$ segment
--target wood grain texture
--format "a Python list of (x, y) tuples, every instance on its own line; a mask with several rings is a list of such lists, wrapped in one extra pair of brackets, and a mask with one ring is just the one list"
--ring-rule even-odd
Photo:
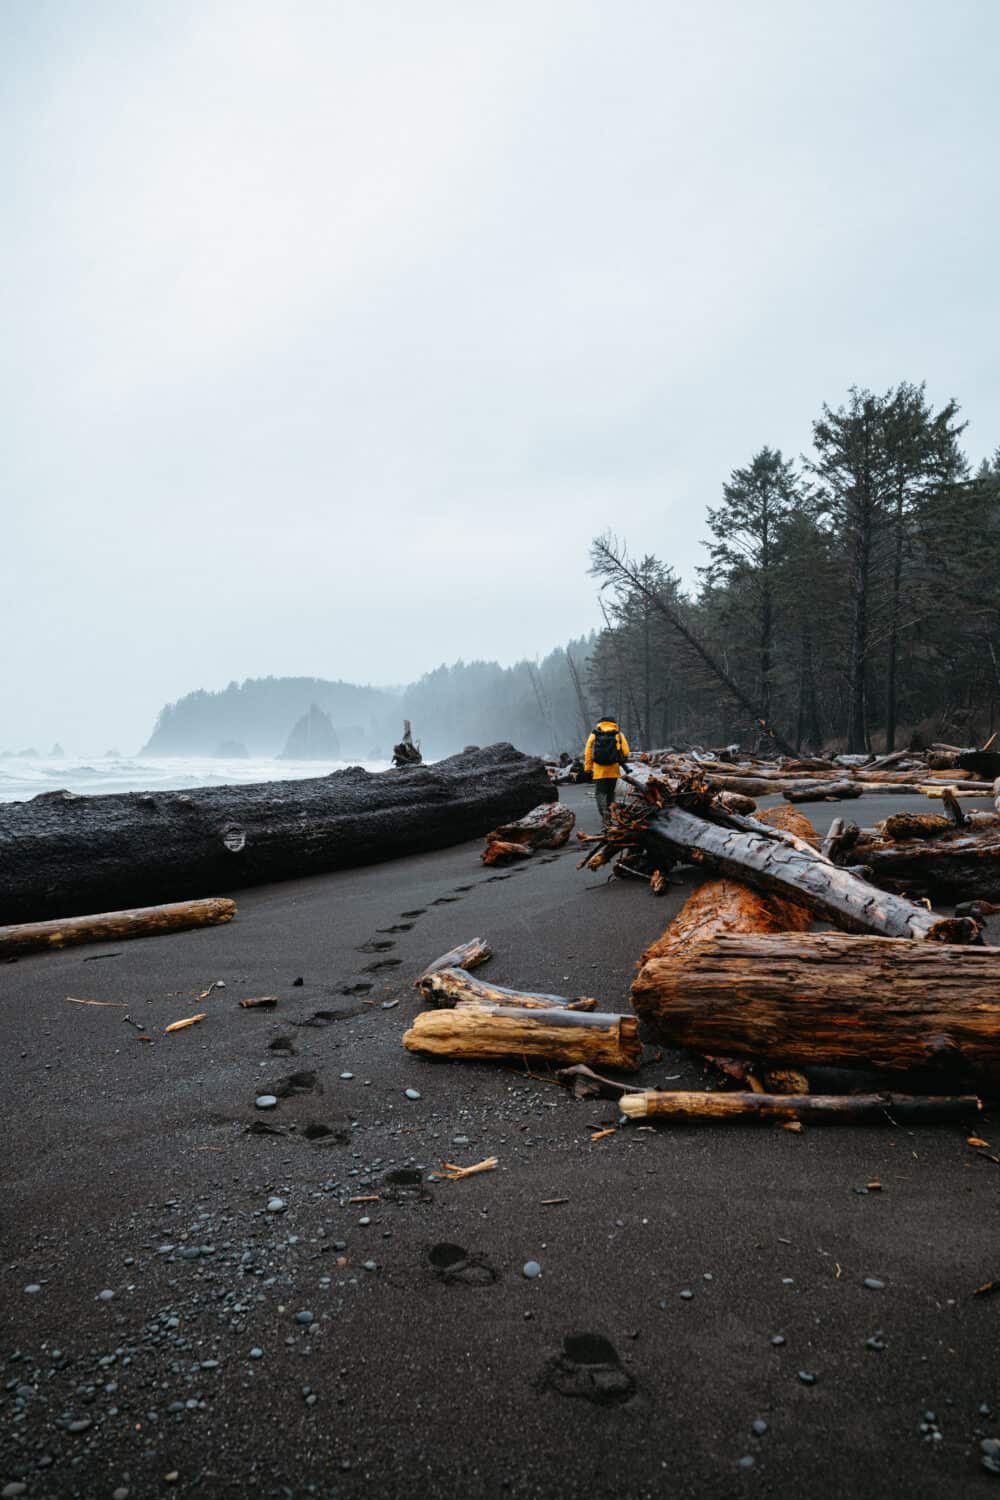
[(142, 908), (135, 908), (86, 916), (0, 927), (0, 958), (8, 958), (39, 951), (56, 950), (84, 943), (128, 940), (225, 923), (233, 919), (237, 910), (235, 902), (227, 898), (209, 898)]
[(523, 1056), (538, 1057), (561, 1063), (581, 1062), (611, 1066), (630, 1071), (638, 1070), (641, 1051), (636, 1017), (599, 1013), (587, 1014), (562, 1010), (526, 1010), (510, 1008), (462, 1007), (451, 1010), (432, 1010), (418, 1015), (402, 1041), (408, 1050), (434, 1056), (468, 1060), (498, 1059)]

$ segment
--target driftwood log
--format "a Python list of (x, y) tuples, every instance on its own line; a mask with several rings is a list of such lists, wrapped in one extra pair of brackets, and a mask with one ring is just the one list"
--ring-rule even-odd
[(779, 830), (770, 830), (757, 821), (731, 816), (734, 827), (721, 826), (678, 807), (666, 807), (650, 818), (643, 838), (647, 852), (657, 862), (680, 858), (693, 860), (709, 870), (735, 878), (761, 891), (790, 899), (845, 930), (897, 937), (927, 938), (950, 942), (973, 942), (978, 934), (978, 924), (970, 918), (946, 918), (900, 896), (883, 891), (829, 861), (810, 845)]
[(434, 970), (422, 976), (417, 985), (423, 998), (430, 1004), (438, 1008), (453, 1008), (457, 1006), (484, 1005), (542, 1010), (551, 1009), (567, 1009), (577, 1011), (596, 1011), (596, 998), (580, 997), (570, 1000), (550, 994), (518, 991), (486, 982), (458, 967)]
[(432, 974), (442, 969), (455, 969), (470, 970), (484, 964), (492, 957), (494, 951), (483, 938), (477, 937), (455, 947), (431, 962), (414, 982), (414, 987), (419, 989), (423, 981)]
[(432, 764), (377, 773), (354, 767), (315, 779), (167, 792), (81, 797), (63, 791), (0, 806), (0, 922), (20, 922), (210, 895), (260, 883), (295, 878), (446, 846), (482, 836), (489, 829), (555, 796), (541, 760), (502, 744)]
[[(943, 903), (954, 904), (978, 899), (993, 901), (1000, 899), (1000, 823), (993, 817), (982, 823), (975, 819), (960, 828), (947, 819), (921, 819), (925, 826), (917, 830), (903, 821), (905, 815), (895, 815), (886, 821), (885, 830), (889, 838), (860, 836), (849, 856), (870, 868), (873, 880), (887, 889), (929, 896)], [(904, 835), (918, 831), (916, 838)]]
[(491, 1060), (521, 1056), (538, 1057), (561, 1063), (587, 1062), (636, 1071), (642, 1054), (636, 1017), (594, 1012), (589, 1014), (563, 1009), (537, 1010), (476, 1005), (448, 1010), (433, 1010), (420, 1013), (403, 1038), (404, 1046), (412, 1052), (464, 1060)]
[[(698, 886), (660, 937), (644, 951), (640, 962), (667, 957), (681, 958), (694, 944), (723, 933), (754, 933), (805, 932), (811, 924), (812, 914), (806, 907), (774, 895), (764, 895), (739, 882), (727, 879), (710, 879)], [(760, 813), (759, 820), (767, 826), (781, 829), (805, 841), (816, 839), (815, 829), (807, 817), (793, 807), (781, 804)], [(765, 1077), (768, 1087), (777, 1093), (808, 1093), (808, 1081), (800, 1074), (767, 1070)], [(748, 1062), (710, 1055), (708, 1061), (732, 1078), (747, 1079)], [(655, 1028), (656, 1014), (646, 1017)]]
[(699, 1051), (758, 1057), (798, 1067), (823, 1064), (905, 1070), (933, 1065), (1000, 1078), (1000, 949), (869, 937), (851, 937), (839, 934), (723, 935), (694, 945), (682, 955), (651, 960), (643, 968), (632, 987), (633, 1004), (640, 1015), (654, 1017), (658, 1035)]
[(529, 845), (505, 840), (492, 839), (482, 853), (481, 858), (483, 864), (489, 866), (506, 864), (522, 859), (530, 858), (533, 852)]
[(623, 1094), (619, 1102), (622, 1113), (632, 1119), (656, 1119), (681, 1123), (756, 1120), (798, 1120), (813, 1124), (878, 1124), (975, 1122), (982, 1108), (978, 1096), (926, 1097), (890, 1093), (851, 1095), (781, 1095), (762, 1093), (715, 1093), (653, 1090)]
[(402, 740), (393, 747), (393, 765), (397, 768), (422, 764), (422, 755), (418, 745), (413, 742), (411, 724), (407, 718), (404, 723)]
[(0, 927), (0, 959), (94, 942), (121, 941), (226, 923), (236, 915), (236, 903), (227, 898), (212, 898), (150, 907), (130, 909), (62, 920), (29, 923)]
[(545, 849), (561, 847), (566, 843), (575, 825), (576, 817), (572, 809), (555, 801), (551, 801), (531, 809), (523, 818), (501, 824), (486, 835), (488, 842), (501, 841), (525, 845), (530, 849)]

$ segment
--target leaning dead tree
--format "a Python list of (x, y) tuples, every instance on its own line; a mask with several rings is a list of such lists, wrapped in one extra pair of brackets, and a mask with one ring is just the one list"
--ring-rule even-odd
[(768, 722), (760, 704), (754, 702), (733, 679), (705, 644), (685, 623), (678, 612), (665, 600), (661, 592), (649, 587), (626, 549), (608, 532), (594, 541), (591, 551), (591, 573), (603, 580), (602, 586), (618, 584), (639, 595), (668, 623), (733, 698), (747, 713), (752, 721), (786, 754), (794, 756), (796, 752), (790, 743)]
[(256, 884), (304, 876), (442, 847), (473, 839), (557, 796), (540, 759), (524, 755), (508, 744), (500, 744), (435, 763), (373, 774), (355, 766), (323, 777), (283, 782), (88, 797), (60, 791), (0, 807), (0, 922), (23, 922), (213, 895)]

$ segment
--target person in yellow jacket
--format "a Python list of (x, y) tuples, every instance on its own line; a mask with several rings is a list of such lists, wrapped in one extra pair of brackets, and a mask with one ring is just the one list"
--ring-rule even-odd
[(604, 824), (608, 821), (611, 805), (614, 800), (620, 765), (626, 761), (630, 752), (628, 743), (615, 719), (609, 715), (605, 715), (599, 721), (587, 739), (584, 756), (584, 770), (592, 772), (597, 808)]

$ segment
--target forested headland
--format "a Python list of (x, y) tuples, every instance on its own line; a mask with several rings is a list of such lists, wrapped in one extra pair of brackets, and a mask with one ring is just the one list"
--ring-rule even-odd
[(706, 560), (694, 589), (685, 589), (667, 554), (635, 556), (611, 535), (594, 540), (591, 557), (604, 626), (535, 661), (444, 664), (407, 687), (379, 688), (300, 678), (253, 679), (218, 692), (195, 692), (162, 710), (146, 753), (213, 754), (222, 741), (239, 741), (252, 753), (277, 755), (294, 725), (314, 705), (329, 717), (345, 757), (386, 757), (404, 716), (431, 758), (504, 738), (540, 754), (577, 749), (599, 714), (614, 712), (634, 744), (648, 746), (769, 742), (791, 750), (886, 750), (942, 738), (967, 745), (993, 732), (1000, 703), (1000, 449), (974, 469), (962, 446), (965, 427), (955, 401), (934, 410), (923, 386), (904, 382), (881, 394), (853, 387), (839, 407), (824, 406), (813, 423), (809, 451), (794, 459), (765, 444), (732, 473), (706, 514)]

